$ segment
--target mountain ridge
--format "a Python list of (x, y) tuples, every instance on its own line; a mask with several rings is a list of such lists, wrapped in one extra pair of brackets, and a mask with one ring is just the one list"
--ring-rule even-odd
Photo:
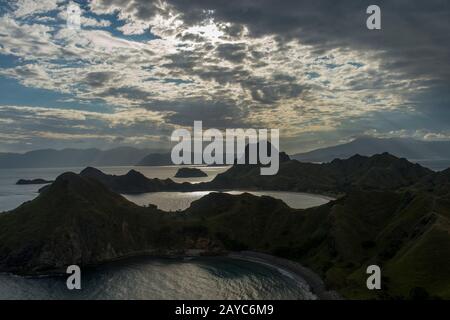
[(300, 162), (296, 160), (288, 160), (280, 162), (279, 174), (272, 176), (260, 176), (257, 166), (234, 166), (225, 172), (218, 175), (207, 185), (218, 188), (222, 187), (235, 188), (255, 188), (267, 190), (277, 188), (274, 190), (306, 192), (329, 194), (341, 194), (353, 189), (394, 189), (406, 186), (434, 172), (417, 164), (413, 164), (402, 158), (398, 158), (387, 153), (382, 153), (369, 157), (356, 155), (344, 160), (336, 159), (331, 162), (321, 164)]
[[(246, 193), (239, 195), (212, 193), (192, 203), (188, 209), (178, 213), (168, 214), (152, 206), (147, 208), (135, 205), (94, 179), (72, 173), (64, 173), (36, 198), (7, 213), (0, 215), (0, 271), (19, 273), (44, 273), (73, 264), (86, 266), (138, 254), (162, 256), (185, 255), (192, 249), (199, 250), (205, 254), (222, 254), (229, 251), (251, 250), (270, 254), (297, 261), (319, 273), (328, 286), (336, 289), (347, 298), (365, 298), (400, 299), (413, 298), (416, 291), (426, 292), (432, 297), (450, 298), (450, 197), (446, 195), (435, 196), (426, 191), (411, 189), (392, 191), (352, 189), (338, 199), (317, 207), (306, 209), (292, 209), (280, 200), (265, 196), (259, 197)], [(365, 267), (370, 264), (381, 264), (383, 272), (383, 291), (367, 291)]]
[(212, 181), (193, 184), (188, 182), (178, 183), (169, 178), (164, 180), (152, 178), (148, 178), (134, 170), (130, 170), (127, 174), (120, 176), (106, 174), (95, 168), (85, 168), (80, 175), (95, 178), (107, 185), (111, 190), (119, 193), (132, 194), (163, 191), (193, 191), (231, 189), (251, 189), (289, 191), (317, 193), (334, 196), (342, 194), (352, 189), (381, 189), (392, 190), (411, 185), (433, 172), (417, 164), (411, 163), (405, 159), (396, 157), (386, 153), (369, 157), (357, 155), (345, 160), (336, 159), (329, 163), (319, 164), (299, 162), (281, 154), (279, 172), (273, 176), (260, 175), (260, 165), (234, 165), (226, 171), (216, 176)]
[(371, 156), (378, 153), (387, 152), (396, 156), (406, 158), (411, 161), (430, 160), (446, 160), (450, 159), (450, 141), (425, 141), (408, 138), (376, 138), (367, 136), (357, 138), (350, 142), (333, 146), (318, 149), (303, 153), (298, 153), (291, 155), (292, 158), (300, 161), (311, 162), (329, 162), (336, 158), (342, 159), (346, 159), (355, 154), (367, 156)]
[(45, 149), (35, 150), (24, 153), (0, 153), (0, 168), (30, 168), (53, 167), (107, 166), (122, 165), (134, 165), (151, 152), (147, 149), (139, 149), (132, 147), (124, 147), (126, 146), (105, 150), (101, 150), (96, 148), (84, 149), (67, 148), (59, 150), (53, 149)]

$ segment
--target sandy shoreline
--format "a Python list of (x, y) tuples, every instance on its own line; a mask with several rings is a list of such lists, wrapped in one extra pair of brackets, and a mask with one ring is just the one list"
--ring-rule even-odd
[[(323, 281), (316, 273), (296, 262), (286, 259), (267, 254), (252, 251), (230, 252), (224, 254), (212, 255), (203, 255), (202, 250), (195, 250), (182, 254), (155, 254), (155, 252), (138, 252), (99, 263), (90, 265), (84, 267), (90, 267), (103, 265), (133, 258), (144, 257), (150, 258), (177, 259), (207, 257), (224, 257), (257, 263), (276, 270), (299, 284), (306, 292), (310, 292), (313, 296), (307, 298), (322, 300), (341, 300), (343, 299), (338, 292), (331, 290), (327, 290)], [(54, 269), (43, 272), (21, 273), (0, 272), (0, 274), (28, 278), (32, 278), (49, 277), (61, 275), (66, 275), (65, 270), (61, 269)]]
[(307, 285), (312, 293), (320, 300), (339, 300), (344, 299), (335, 291), (331, 291), (327, 290), (321, 278), (311, 270), (296, 262), (266, 254), (250, 251), (244, 251), (240, 252), (233, 252), (227, 255), (229, 258), (244, 260), (262, 264), (276, 269), (280, 271), (285, 270), (289, 275), (294, 277), (294, 280)]

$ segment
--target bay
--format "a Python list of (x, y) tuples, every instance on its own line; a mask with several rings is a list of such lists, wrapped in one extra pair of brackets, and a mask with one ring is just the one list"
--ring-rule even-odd
[(4, 274), (0, 274), (0, 299), (63, 300), (77, 299), (104, 300), (149, 299), (153, 300), (166, 299), (192, 299), (196, 300), (223, 299), (316, 299), (315, 295), (311, 293), (308, 286), (302, 281), (295, 280), (284, 272), (258, 263), (222, 257), (212, 257), (208, 258), (170, 259), (142, 258), (133, 258), (82, 270), (82, 290), (68, 290), (66, 286), (66, 276), (53, 276), (28, 278)]

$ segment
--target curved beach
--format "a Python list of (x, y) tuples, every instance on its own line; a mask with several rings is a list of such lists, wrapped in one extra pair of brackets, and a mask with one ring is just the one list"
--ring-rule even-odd
[(327, 290), (325, 285), (321, 278), (316, 273), (296, 262), (289, 260), (262, 253), (250, 251), (242, 251), (240, 252), (233, 252), (228, 255), (229, 258), (244, 260), (262, 264), (271, 267), (288, 276), (293, 278), (294, 280), (307, 285), (312, 293), (320, 300), (341, 300), (343, 299), (337, 291)]

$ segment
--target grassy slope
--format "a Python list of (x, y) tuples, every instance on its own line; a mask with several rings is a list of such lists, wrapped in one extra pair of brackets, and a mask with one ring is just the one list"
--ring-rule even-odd
[[(290, 209), (282, 201), (267, 197), (257, 197), (247, 194), (236, 196), (214, 193), (195, 202), (182, 214), (165, 214), (153, 208), (142, 208), (109, 191), (98, 182), (72, 174), (64, 174), (36, 199), (7, 214), (0, 216), (0, 264), (3, 270), (10, 268), (15, 271), (33, 271), (76, 263), (81, 264), (95, 263), (142, 250), (182, 250), (196, 248), (224, 247), (230, 250), (251, 249), (270, 253), (302, 262), (322, 275), (327, 284), (338, 289), (347, 298), (406, 298), (414, 287), (421, 287), (434, 296), (450, 299), (450, 240), (449, 236), (450, 198), (443, 195), (439, 197), (420, 191), (385, 192), (353, 190), (343, 197), (319, 207), (302, 210)], [(367, 290), (365, 286), (366, 275), (365, 268), (370, 264), (379, 264), (382, 269), (384, 290), (377, 292)]]
[[(229, 250), (249, 248), (282, 256), (299, 261), (309, 266), (321, 275), (330, 287), (337, 288), (348, 298), (407, 298), (414, 287), (421, 287), (434, 296), (449, 298), (450, 278), (450, 244), (448, 218), (448, 211), (437, 211), (437, 206), (430, 195), (414, 195), (407, 193), (402, 194), (391, 192), (362, 192), (358, 191), (331, 203), (315, 208), (304, 210), (292, 210), (275, 200), (263, 197), (257, 203), (251, 195), (244, 195), (238, 198), (228, 195), (210, 195), (216, 206), (207, 209), (200, 206), (211, 203), (205, 199), (188, 210), (189, 214), (196, 217), (199, 224), (207, 227), (210, 236), (225, 235)], [(367, 290), (365, 268), (371, 264), (378, 264), (382, 270), (384, 291), (379, 292)], [(448, 208), (447, 204), (442, 204), (441, 208)]]
[(319, 164), (299, 162), (295, 160), (282, 161), (277, 175), (271, 176), (260, 176), (260, 168), (256, 165), (248, 165), (234, 166), (225, 172), (217, 175), (213, 181), (203, 185), (220, 188), (253, 188), (269, 190), (285, 190), (339, 195), (356, 189), (371, 190), (395, 190), (399, 188), (408, 186), (433, 172), (430, 170), (409, 162), (405, 159), (400, 159), (388, 154), (382, 154), (371, 157), (365, 157), (357, 155), (345, 160), (337, 159), (329, 163)]
[[(170, 243), (165, 237), (169, 222), (164, 214), (153, 208), (142, 208), (131, 203), (122, 197), (107, 190), (99, 183), (94, 180), (74, 178), (75, 174), (64, 174), (50, 188), (36, 199), (19, 207), (15, 210), (0, 217), (0, 262), (6, 269), (10, 268), (16, 271), (36, 271), (40, 269), (52, 268), (74, 263), (89, 264), (123, 255), (136, 250), (156, 248), (163, 248)], [(179, 238), (173, 237), (170, 241), (177, 242)]]

